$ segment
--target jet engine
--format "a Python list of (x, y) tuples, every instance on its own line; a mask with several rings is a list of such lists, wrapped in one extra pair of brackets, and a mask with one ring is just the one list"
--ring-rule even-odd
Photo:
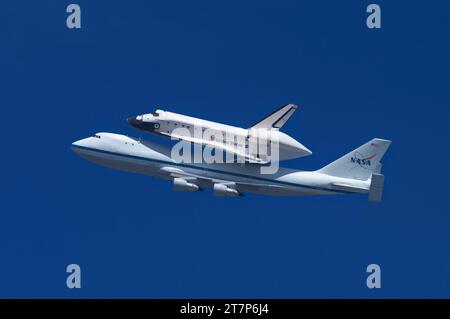
[(173, 186), (174, 190), (181, 191), (199, 191), (200, 189), (198, 185), (191, 183), (182, 178), (174, 178), (173, 182)]
[(241, 194), (236, 190), (227, 186), (228, 185), (216, 183), (218, 184), (214, 184), (213, 189), (214, 195), (219, 196), (240, 196)]

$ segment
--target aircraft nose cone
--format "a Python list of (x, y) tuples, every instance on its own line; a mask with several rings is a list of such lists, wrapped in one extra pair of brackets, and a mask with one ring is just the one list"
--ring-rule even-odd
[(75, 153), (79, 153), (81, 149), (82, 149), (87, 146), (88, 142), (88, 138), (84, 138), (76, 141), (71, 144), (71, 150), (75, 152)]
[(78, 140), (72, 143), (71, 146), (72, 147), (85, 147), (88, 142), (89, 138), (85, 138)]

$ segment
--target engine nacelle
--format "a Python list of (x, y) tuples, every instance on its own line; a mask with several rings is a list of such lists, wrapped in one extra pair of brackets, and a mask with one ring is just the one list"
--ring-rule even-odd
[(179, 191), (197, 191), (200, 189), (198, 185), (191, 183), (187, 182), (185, 179), (181, 178), (174, 178), (173, 183), (173, 189)]
[(222, 184), (216, 183), (218, 184), (214, 184), (213, 189), (214, 195), (219, 196), (239, 196), (240, 194), (238, 191), (223, 184)]

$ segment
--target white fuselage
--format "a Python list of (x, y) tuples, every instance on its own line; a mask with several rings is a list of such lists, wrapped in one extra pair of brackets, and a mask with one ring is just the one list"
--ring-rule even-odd
[[(261, 165), (247, 163), (243, 164), (227, 163), (222, 164), (188, 163), (178, 163), (171, 159), (171, 150), (164, 146), (113, 133), (98, 133), (93, 136), (74, 142), (71, 147), (77, 154), (93, 162), (117, 169), (170, 179), (175, 175), (184, 176), (198, 176), (196, 183), (203, 187), (209, 187), (216, 183), (228, 182), (235, 183), (240, 191), (272, 195), (308, 195), (358, 193), (367, 193), (369, 188), (369, 182), (331, 176), (316, 172), (310, 172), (281, 168), (274, 174), (261, 174)], [(360, 189), (357, 191), (338, 189), (332, 187), (332, 184), (346, 185), (351, 188)]]
[(212, 142), (208, 133), (217, 132), (222, 136), (222, 140), (226, 148), (231, 147), (240, 148), (244, 150), (249, 148), (249, 141), (253, 137), (257, 137), (259, 143), (267, 145), (268, 153), (271, 153), (271, 142), (276, 143), (279, 150), (277, 153), (279, 160), (284, 160), (307, 156), (312, 152), (299, 142), (277, 129), (268, 129), (254, 128), (246, 129), (205, 120), (180, 114), (159, 110), (154, 112), (127, 119), (128, 123), (134, 127), (144, 131), (161, 135), (177, 139), (185, 139), (191, 142), (202, 144), (211, 144)]

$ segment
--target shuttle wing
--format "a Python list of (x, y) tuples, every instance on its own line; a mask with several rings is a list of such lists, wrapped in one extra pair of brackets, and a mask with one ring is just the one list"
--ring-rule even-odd
[(293, 114), (297, 110), (298, 106), (294, 104), (288, 104), (281, 107), (272, 113), (253, 125), (251, 128), (257, 128), (276, 129), (280, 129), (288, 120)]
[(269, 161), (240, 151), (236, 148), (230, 145), (228, 145), (218, 141), (207, 141), (190, 136), (171, 134), (162, 132), (159, 134), (165, 135), (169, 137), (177, 139), (210, 147), (230, 153), (238, 156), (244, 158), (246, 162), (260, 164), (267, 164)]

